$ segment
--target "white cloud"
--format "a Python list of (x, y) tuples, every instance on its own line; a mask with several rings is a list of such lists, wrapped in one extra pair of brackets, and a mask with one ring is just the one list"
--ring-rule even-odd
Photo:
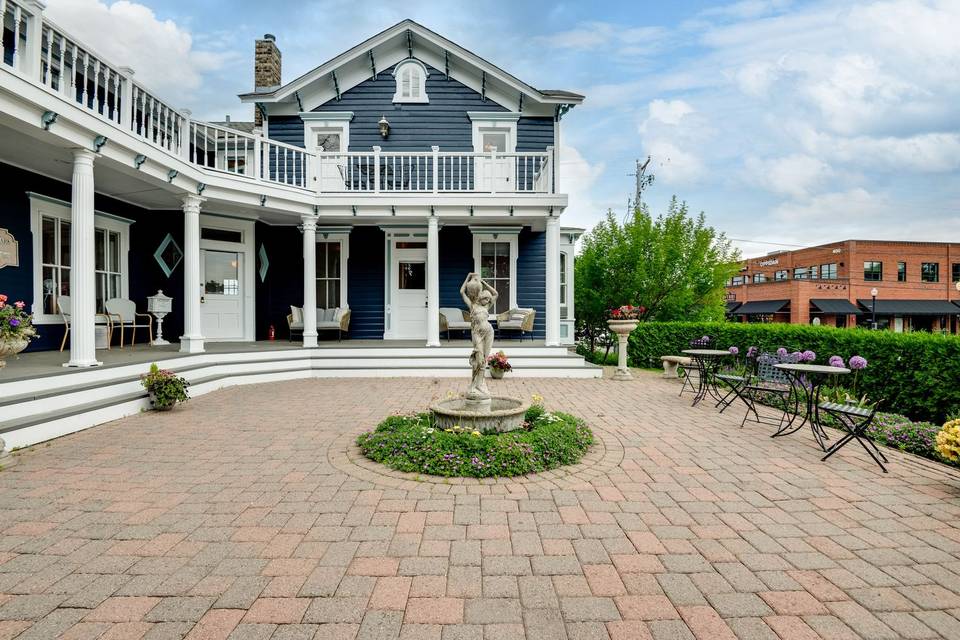
[(571, 29), (535, 38), (535, 42), (552, 48), (579, 51), (610, 50), (622, 55), (643, 55), (655, 52), (661, 45), (668, 34), (668, 30), (658, 26), (627, 27), (607, 22), (592, 21), (583, 23)]
[(568, 194), (568, 206), (563, 218), (564, 225), (586, 225), (604, 213), (607, 207), (594, 198), (593, 187), (605, 170), (605, 163), (592, 164), (584, 158), (577, 148), (562, 144), (558, 151), (559, 163), (559, 183), (563, 191)]
[(703, 118), (689, 102), (680, 99), (670, 100), (655, 99), (648, 104), (646, 117), (638, 124), (638, 131), (641, 135), (643, 151), (653, 159), (653, 173), (661, 180), (668, 184), (688, 184), (696, 181), (704, 175), (705, 169), (704, 164), (697, 149), (712, 135)]
[(878, 137), (864, 136), (844, 137), (818, 131), (809, 126), (798, 126), (797, 131), (798, 139), (806, 151), (831, 161), (845, 164), (853, 168), (887, 172), (946, 173), (957, 171), (960, 167), (960, 133), (928, 133), (902, 137), (888, 136)]
[(46, 13), (73, 36), (88, 44), (106, 58), (107, 62), (117, 66), (128, 66), (134, 69), (136, 80), (176, 107), (186, 106), (193, 92), (200, 87), (206, 74), (221, 68), (234, 54), (227, 52), (195, 49), (191, 33), (171, 20), (159, 20), (151, 9), (143, 4), (121, 0), (108, 4), (99, 0), (50, 0)]
[(748, 157), (744, 164), (746, 182), (778, 194), (801, 198), (807, 197), (811, 190), (821, 185), (832, 172), (831, 167), (820, 159), (805, 154), (793, 154), (786, 156), (768, 159), (762, 159), (755, 157)]
[(846, 191), (820, 194), (803, 202), (786, 202), (773, 209), (774, 218), (781, 221), (811, 225), (827, 222), (839, 228), (847, 224), (860, 222), (865, 219), (885, 215), (891, 211), (891, 204), (886, 198), (873, 194), (862, 188), (856, 188)]

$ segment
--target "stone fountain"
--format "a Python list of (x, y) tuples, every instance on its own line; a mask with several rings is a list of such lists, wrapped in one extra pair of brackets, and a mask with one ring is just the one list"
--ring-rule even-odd
[(467, 391), (463, 396), (442, 400), (431, 407), (438, 428), (449, 428), (456, 425), (471, 431), (475, 430), (486, 433), (511, 431), (522, 426), (527, 405), (519, 399), (491, 395), (486, 384), (487, 359), (491, 350), (493, 339), (493, 329), (489, 321), (489, 311), (497, 299), (497, 292), (476, 273), (469, 273), (460, 290), (461, 296), (470, 311), (472, 351), (469, 360), (472, 370), (471, 382)]

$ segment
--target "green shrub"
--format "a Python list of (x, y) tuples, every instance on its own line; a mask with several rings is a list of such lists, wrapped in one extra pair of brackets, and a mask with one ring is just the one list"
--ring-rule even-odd
[(405, 416), (391, 416), (379, 424), (375, 430), (359, 435), (357, 443), (364, 455), (395, 470), (441, 476), (474, 477), (508, 477), (543, 471), (579, 461), (593, 442), (593, 434), (583, 421), (564, 413), (535, 410), (532, 406), (527, 415), (533, 420), (527, 423), (527, 428), (505, 433), (485, 435), (460, 429), (445, 430), (434, 427), (431, 413)]
[(784, 346), (788, 351), (811, 350), (817, 353), (816, 364), (826, 364), (830, 355), (839, 355), (846, 360), (853, 355), (863, 356), (870, 364), (858, 375), (857, 396), (865, 395), (873, 402), (880, 401), (882, 409), (906, 415), (913, 419), (941, 423), (948, 414), (957, 412), (960, 405), (960, 338), (926, 333), (901, 333), (779, 323), (763, 324), (727, 322), (711, 323), (640, 323), (630, 337), (628, 353), (632, 365), (642, 367), (659, 367), (661, 355), (674, 355), (687, 348), (690, 340), (706, 335), (713, 336), (715, 348), (739, 347), (742, 353), (751, 345), (770, 352)]

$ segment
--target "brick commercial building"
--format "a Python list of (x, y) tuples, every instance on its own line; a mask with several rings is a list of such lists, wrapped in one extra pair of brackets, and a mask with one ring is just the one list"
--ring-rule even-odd
[(929, 331), (957, 333), (960, 308), (960, 243), (848, 240), (834, 243), (790, 251), (781, 251), (743, 261), (740, 272), (728, 283), (728, 313), (734, 320), (752, 322), (786, 322), (844, 327), (871, 326), (874, 316), (873, 290), (876, 290), (875, 313), (878, 328), (900, 331)]

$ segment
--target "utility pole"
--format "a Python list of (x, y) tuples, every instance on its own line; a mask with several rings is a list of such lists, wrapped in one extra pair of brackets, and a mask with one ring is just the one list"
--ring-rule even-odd
[(635, 192), (633, 201), (634, 207), (639, 207), (642, 202), (642, 192), (653, 183), (655, 178), (653, 174), (646, 174), (652, 159), (649, 155), (642, 164), (639, 159), (635, 161), (635, 173), (629, 175), (635, 177)]

